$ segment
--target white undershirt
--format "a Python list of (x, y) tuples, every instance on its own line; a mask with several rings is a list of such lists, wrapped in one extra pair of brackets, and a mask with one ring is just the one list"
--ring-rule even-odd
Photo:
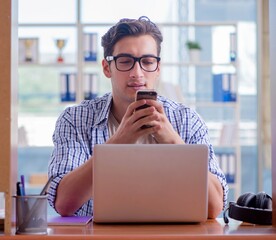
[[(115, 118), (111, 111), (110, 110), (108, 121), (108, 125), (109, 135), (110, 137), (114, 135), (119, 126), (119, 124)], [(144, 136), (138, 139), (136, 143), (137, 144), (155, 144), (157, 143), (153, 136), (152, 135), (148, 135), (147, 137)]]

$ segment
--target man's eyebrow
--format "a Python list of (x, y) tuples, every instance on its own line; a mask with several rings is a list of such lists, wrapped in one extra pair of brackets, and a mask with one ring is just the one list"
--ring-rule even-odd
[[(120, 53), (115, 56), (117, 57), (125, 56), (128, 57), (136, 57), (132, 55), (127, 53)], [(152, 54), (143, 54), (143, 55), (139, 57), (158, 57), (156, 55)]]
[(142, 55), (142, 57), (158, 57), (156, 55), (152, 54), (146, 54)]
[(116, 55), (116, 57), (127, 56), (125, 57), (129, 56), (127, 57), (133, 57), (133, 55), (126, 53), (120, 53)]

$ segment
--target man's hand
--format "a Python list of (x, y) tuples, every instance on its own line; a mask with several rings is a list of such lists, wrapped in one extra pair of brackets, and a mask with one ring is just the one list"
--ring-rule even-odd
[[(142, 100), (136, 101), (130, 104), (116, 132), (106, 143), (134, 143), (142, 136), (152, 135), (158, 143), (174, 143), (183, 144), (184, 142), (173, 128), (171, 124), (165, 115), (164, 110), (162, 104), (154, 100)], [(150, 106), (149, 107), (137, 110), (135, 109), (146, 104)], [(144, 128), (145, 125), (148, 125), (152, 127)]]
[(147, 103), (146, 99), (133, 102), (129, 105), (126, 112), (121, 121), (117, 130), (113, 136), (106, 143), (134, 143), (142, 136), (152, 134), (159, 127), (142, 129), (142, 126), (157, 120), (158, 116), (155, 111), (154, 107), (150, 107), (146, 108), (136, 111), (136, 107), (137, 108)]
[(184, 144), (184, 142), (179, 135), (174, 129), (170, 122), (169, 121), (164, 111), (163, 106), (162, 104), (156, 101), (151, 100), (147, 100), (147, 104), (151, 105), (155, 109), (154, 113), (158, 116), (156, 121), (150, 122), (152, 126), (156, 127), (154, 133), (152, 134), (158, 143), (169, 144)]

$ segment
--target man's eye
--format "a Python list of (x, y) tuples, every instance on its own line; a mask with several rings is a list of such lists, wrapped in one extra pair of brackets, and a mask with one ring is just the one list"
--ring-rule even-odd
[(119, 61), (119, 64), (128, 64), (132, 61)]
[(128, 64), (132, 63), (132, 59), (126, 58), (119, 58), (118, 61), (119, 64)]
[(152, 59), (143, 59), (142, 63), (145, 65), (150, 65), (154, 64), (154, 60)]

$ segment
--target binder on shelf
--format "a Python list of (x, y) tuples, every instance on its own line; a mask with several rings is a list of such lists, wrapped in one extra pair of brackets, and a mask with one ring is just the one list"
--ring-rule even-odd
[(230, 183), (235, 183), (235, 174), (236, 170), (235, 172), (236, 166), (236, 158), (234, 154), (229, 154), (228, 157), (228, 171), (226, 177), (226, 178), (229, 184)]
[(86, 100), (90, 100), (96, 98), (98, 95), (98, 75), (94, 73), (85, 73), (83, 78), (84, 80), (84, 99)]
[(237, 50), (236, 41), (236, 33), (230, 33), (230, 62), (235, 62), (236, 60), (236, 55), (237, 51), (236, 48)]
[(97, 61), (97, 42), (98, 34), (96, 33), (84, 33), (83, 36), (83, 47), (84, 61)]
[(234, 102), (237, 101), (237, 81), (236, 74), (230, 74), (230, 101)]
[(231, 153), (219, 153), (221, 154), (217, 154), (217, 158), (220, 166), (225, 175), (227, 183), (235, 183), (236, 179), (236, 159), (235, 154)]
[(235, 102), (237, 97), (236, 90), (236, 74), (228, 73), (222, 73), (220, 74), (213, 74), (213, 101), (216, 102)]
[(228, 100), (228, 94), (229, 96), (228, 87), (229, 89), (227, 82), (228, 84), (228, 74), (214, 74), (213, 77), (213, 101), (218, 102), (223, 102)]
[(227, 154), (221, 154), (217, 155), (217, 156), (219, 163), (220, 166), (226, 177), (227, 169), (227, 164), (228, 166), (227, 161)]
[(76, 74), (74, 73), (61, 73), (60, 76), (60, 93), (61, 101), (64, 102), (72, 102), (76, 101)]

